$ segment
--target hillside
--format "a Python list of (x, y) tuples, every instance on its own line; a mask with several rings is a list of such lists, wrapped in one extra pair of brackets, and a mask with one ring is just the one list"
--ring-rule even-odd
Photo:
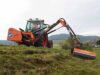
[(60, 48), (47, 49), (49, 48), (40, 48), (28, 47), (21, 45), (23, 46), (8, 46), (0, 45), (0, 75), (100, 75), (100, 52), (98, 48), (98, 50), (94, 50), (98, 53), (97, 55), (97, 59), (95, 60), (86, 60), (75, 57), (73, 57), (73, 56), (69, 54), (69, 50), (64, 50), (59, 47)]
[[(59, 35), (55, 35), (49, 36), (49, 39), (53, 40), (54, 42), (58, 42), (69, 38), (69, 35), (67, 34), (57, 34)], [(79, 37), (81, 41), (90, 41), (91, 40), (92, 41), (100, 39), (100, 37), (98, 36), (88, 36), (78, 35), (78, 37)], [(9, 45), (17, 45), (17, 43), (6, 40), (0, 40), (0, 44)]]
[(5, 40), (0, 40), (0, 44), (9, 45), (17, 45), (17, 43), (11, 41)]
[[(79, 37), (81, 41), (89, 41), (89, 40), (93, 41), (99, 39), (100, 39), (100, 37), (98, 36), (90, 36), (78, 35), (78, 37)], [(67, 34), (60, 34), (56, 35), (53, 35), (49, 37), (50, 39), (55, 40), (59, 40), (57, 41), (61, 40), (64, 40), (68, 38), (70, 36)]]

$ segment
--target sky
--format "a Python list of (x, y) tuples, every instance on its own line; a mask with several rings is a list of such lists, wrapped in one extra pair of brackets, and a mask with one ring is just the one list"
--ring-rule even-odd
[[(6, 40), (9, 27), (10, 28), (16, 28), (16, 29), (20, 28), (25, 29), (26, 23), (28, 19), (33, 18), (33, 19), (36, 18), (44, 19), (45, 21), (45, 23), (50, 24), (50, 25), (54, 23), (60, 18), (64, 18), (74, 31), (76, 34), (85, 35), (95, 35), (100, 36), (100, 0), (0, 0), (0, 40)], [(67, 32), (66, 28), (63, 28), (59, 30), (51, 34), (51, 35), (64, 33), (68, 34), (68, 30)], [(56, 27), (56, 28), (61, 26), (60, 25)]]

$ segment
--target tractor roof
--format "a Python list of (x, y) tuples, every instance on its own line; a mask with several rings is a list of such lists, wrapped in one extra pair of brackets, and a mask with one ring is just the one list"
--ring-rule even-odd
[(31, 18), (27, 21), (30, 22), (34, 22), (32, 23), (37, 22), (43, 22), (44, 24), (44, 20), (42, 20), (38, 18), (32, 19)]

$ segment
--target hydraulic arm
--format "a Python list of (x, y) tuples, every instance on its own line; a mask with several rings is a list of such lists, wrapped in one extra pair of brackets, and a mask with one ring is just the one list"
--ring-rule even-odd
[[(66, 19), (60, 18), (58, 21), (47, 28), (46, 28), (45, 32), (49, 33), (51, 33), (61, 28), (62, 27), (66, 27), (66, 28), (68, 31), (72, 40), (73, 40), (75, 45), (73, 46), (75, 47), (79, 47), (79, 49), (82, 45), (82, 44), (79, 39), (78, 39), (76, 35), (72, 29), (69, 25), (65, 20)], [(50, 30), (52, 29), (59, 24), (63, 25), (59, 28), (51, 31)], [(49, 32), (49, 31), (50, 31), (51, 32)]]

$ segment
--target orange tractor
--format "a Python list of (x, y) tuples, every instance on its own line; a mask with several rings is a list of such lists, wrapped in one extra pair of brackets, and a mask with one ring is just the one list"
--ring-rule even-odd
[(50, 30), (60, 23), (61, 23), (62, 26), (59, 28), (64, 27), (66, 27), (69, 32), (71, 37), (77, 44), (77, 46), (81, 45), (81, 44), (80, 40), (76, 37), (76, 35), (71, 28), (66, 22), (63, 18), (61, 18), (55, 23), (50, 26), (51, 25), (45, 24), (44, 25), (44, 20), (39, 20), (37, 17), (35, 20), (29, 19), (27, 22), (27, 24), (25, 30), (24, 30), (20, 28), (18, 29), (20, 30), (17, 30), (13, 28), (9, 28), (8, 33), (7, 41), (8, 40), (15, 42), (19, 44), (24, 44), (28, 46), (32, 45), (36, 47), (49, 47), (49, 48), (53, 47), (53, 43), (52, 40), (48, 40), (48, 34), (49, 34), (59, 29), (60, 28), (50, 31)]
[[(9, 28), (8, 33), (7, 41), (8, 40), (15, 42), (19, 44), (23, 44), (28, 46), (32, 46), (31, 45), (35, 47), (44, 47), (44, 48), (46, 47), (51, 48), (53, 47), (53, 43), (52, 40), (48, 40), (48, 34), (49, 34), (63, 27), (65, 27), (68, 31), (72, 40), (74, 41), (74, 45), (72, 46), (72, 50), (71, 50), (73, 54), (77, 54), (77, 51), (76, 53), (74, 52), (78, 50), (79, 53), (81, 51), (79, 51), (82, 46), (82, 44), (79, 39), (78, 39), (76, 35), (72, 29), (66, 21), (62, 18), (61, 18), (56, 22), (53, 24), (52, 25), (44, 24), (44, 20), (40, 20), (37, 18), (34, 20), (30, 19), (28, 20), (26, 25), (26, 29), (24, 30), (20, 28), (18, 29), (20, 30), (17, 30), (13, 28)], [(60, 28), (54, 30), (50, 30), (52, 29), (59, 24), (62, 25)], [(92, 54), (93, 55), (94, 55), (93, 57), (93, 59), (94, 57), (95, 59), (95, 54)], [(84, 55), (84, 50), (83, 53)], [(91, 54), (91, 51), (90, 53)]]

